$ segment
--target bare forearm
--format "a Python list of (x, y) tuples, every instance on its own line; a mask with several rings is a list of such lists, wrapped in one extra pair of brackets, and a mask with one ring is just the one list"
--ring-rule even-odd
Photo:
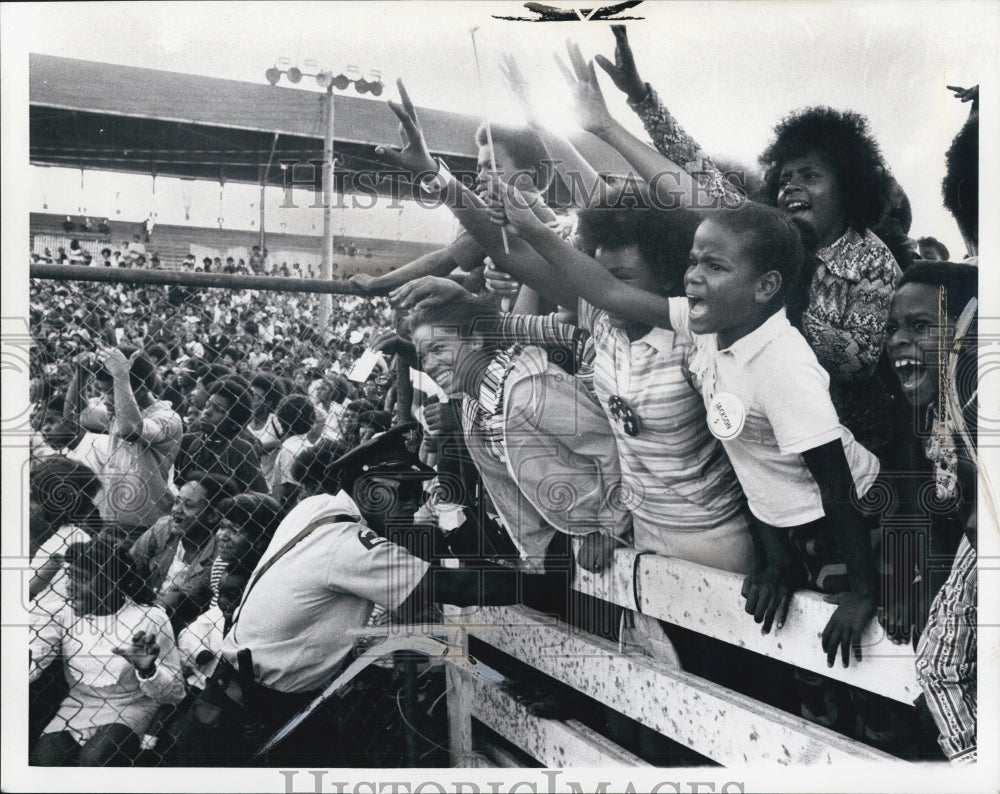
[(378, 294), (384, 294), (408, 282), (426, 275), (446, 276), (456, 267), (456, 263), (450, 254), (447, 247), (424, 255), (391, 272), (374, 279), (371, 286), (371, 292)]
[(129, 381), (128, 373), (114, 377), (114, 388), (115, 413), (118, 420), (121, 434), (126, 438), (137, 435), (142, 431), (142, 417)]
[[(543, 226), (534, 226), (523, 232), (524, 238), (548, 264), (556, 279), (571, 286), (574, 295), (625, 320), (663, 328), (669, 328), (669, 304), (665, 296), (637, 288), (620, 281), (594, 259), (565, 242), (551, 230)], [(562, 305), (573, 305), (564, 301), (558, 301)]]
[(569, 188), (574, 206), (581, 207), (592, 206), (600, 196), (600, 189), (605, 182), (598, 172), (573, 145), (568, 138), (544, 128), (536, 128), (546, 150), (547, 155), (554, 165), (555, 170)]
[(505, 252), (500, 227), (488, 216), (485, 206), (476, 194), (453, 179), (449, 181), (447, 200), (453, 213), (462, 225), (490, 257), (495, 265), (516, 279), (530, 286), (551, 301), (565, 305), (575, 304), (577, 297), (570, 285), (556, 275), (541, 257), (533, 251), (531, 245), (508, 233), (509, 253)]
[(611, 127), (601, 133), (599, 137), (621, 154), (646, 183), (651, 193), (662, 205), (671, 208), (679, 206), (690, 207), (695, 206), (696, 188), (693, 178), (678, 165), (658, 152), (628, 131), (616, 121)]

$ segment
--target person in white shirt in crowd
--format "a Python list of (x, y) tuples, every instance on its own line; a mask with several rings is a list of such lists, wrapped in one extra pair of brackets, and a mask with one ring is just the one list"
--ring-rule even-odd
[(66, 556), (69, 567), (69, 603), (41, 627), (31, 642), (29, 681), (37, 680), (58, 655), (63, 659), (70, 690), (58, 711), (31, 750), (31, 763), (44, 766), (90, 766), (129, 765), (139, 752), (140, 740), (160, 704), (181, 702), (185, 691), (173, 632), (164, 609), (147, 604), (147, 595), (126, 551), (101, 539), (69, 546)]

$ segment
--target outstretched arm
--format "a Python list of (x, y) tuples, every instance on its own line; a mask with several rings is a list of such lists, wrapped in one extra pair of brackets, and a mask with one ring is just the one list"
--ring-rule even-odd
[(512, 55), (506, 53), (501, 64), (501, 69), (512, 91), (522, 105), (530, 127), (537, 133), (555, 170), (570, 190), (574, 206), (591, 206), (600, 194), (600, 188), (604, 180), (592, 165), (583, 157), (566, 136), (557, 133), (545, 126), (540, 117), (536, 103), (532, 100), (528, 83)]
[(634, 287), (618, 279), (594, 259), (570, 245), (544, 224), (540, 223), (528, 207), (525, 197), (512, 185), (500, 183), (500, 188), (503, 192), (505, 216), (516, 236), (527, 243), (548, 264), (548, 268), (556, 280), (571, 283), (577, 295), (596, 307), (606, 310), (624, 320), (664, 328), (670, 328), (668, 299), (664, 296)]
[(612, 25), (612, 31), (616, 38), (615, 61), (614, 65), (602, 55), (596, 56), (596, 61), (622, 92), (626, 94), (628, 103), (638, 115), (658, 152), (697, 177), (708, 194), (715, 197), (725, 196), (727, 206), (734, 206), (745, 198), (724, 177), (707, 153), (699, 145), (680, 125), (663, 103), (655, 90), (639, 76), (624, 25)]
[(597, 77), (593, 61), (585, 62), (578, 46), (570, 43), (568, 49), (572, 70), (566, 67), (557, 55), (556, 61), (572, 92), (576, 118), (582, 128), (600, 138), (619, 152), (646, 183), (650, 192), (665, 207), (679, 206), (705, 208), (716, 206), (715, 197), (708, 191), (702, 190), (689, 173), (674, 161), (664, 156), (631, 133), (609, 112)]
[[(485, 203), (472, 191), (442, 170), (439, 187), (443, 192), (443, 200), (463, 226), (497, 266), (522, 282), (528, 283), (548, 299), (566, 305), (574, 303), (577, 296), (569, 283), (552, 278), (548, 269), (537, 266), (543, 263), (524, 241), (510, 240), (510, 252), (505, 252), (500, 229), (491, 219)], [(429, 153), (416, 113), (401, 80), (397, 82), (402, 104), (388, 102), (389, 106), (400, 121), (400, 131), (404, 146), (399, 151), (382, 147), (377, 150), (380, 156), (399, 168), (407, 170), (414, 174), (428, 176), (438, 172), (439, 166)]]
[(426, 254), (389, 273), (376, 277), (365, 274), (357, 274), (351, 277), (350, 283), (369, 295), (383, 295), (415, 279), (425, 276), (446, 276), (457, 267), (466, 270), (482, 263), (484, 253), (475, 241), (463, 235), (444, 248)]

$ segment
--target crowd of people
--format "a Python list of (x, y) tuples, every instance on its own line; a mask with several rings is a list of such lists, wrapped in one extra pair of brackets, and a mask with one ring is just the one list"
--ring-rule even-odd
[[(379, 149), (383, 163), (409, 172), (450, 207), (464, 228), (453, 243), (382, 277), (354, 276), (357, 295), (336, 298), (330, 328), (317, 328), (317, 298), (297, 294), (36, 281), (31, 286), (33, 419), (36, 429), (31, 477), (32, 761), (49, 765), (132, 763), (155, 742), (163, 764), (241, 764), (347, 666), (354, 631), (374, 621), (433, 621), (437, 605), (528, 604), (614, 639), (627, 632), (630, 647), (905, 758), (976, 760), (976, 382), (978, 90), (953, 89), (973, 110), (948, 153), (943, 196), (965, 239), (968, 257), (957, 263), (934, 237), (911, 239), (909, 205), (863, 115), (814, 106), (782, 118), (761, 157), (761, 178), (722, 173), (640, 77), (624, 28), (616, 26), (614, 59), (595, 60), (643, 121), (653, 146), (632, 135), (607, 109), (594, 64), (570, 44), (565, 74), (579, 125), (617, 150), (634, 170), (627, 180), (602, 176), (563, 137), (540, 124), (518, 64), (507, 58), (504, 73), (526, 110), (530, 126), (479, 128), (478, 183), (469, 189), (431, 155), (405, 87), (389, 106), (405, 131), (403, 149)], [(581, 608), (569, 585), (576, 568), (605, 571), (623, 546), (743, 575), (747, 630), (780, 630), (796, 590), (818, 590), (836, 605), (815, 650), (831, 665), (861, 658), (861, 635), (876, 618), (892, 641), (913, 643), (923, 697), (910, 707), (649, 618)], [(320, 708), (275, 757), (360, 766), (354, 727)], [(574, 188), (571, 206), (549, 206), (558, 179)], [(901, 525), (873, 493), (891, 488), (895, 515), (921, 519)], [(523, 701), (539, 710), (552, 693), (535, 689)], [(925, 510), (924, 486), (934, 489), (936, 509)]]
[(195, 254), (189, 252), (179, 262), (169, 262), (162, 259), (158, 251), (147, 252), (146, 242), (150, 242), (150, 237), (136, 234), (131, 242), (125, 241), (114, 247), (102, 243), (96, 256), (89, 248), (96, 249), (96, 245), (85, 246), (76, 238), (70, 239), (68, 246), (57, 246), (54, 254), (51, 247), (41, 246), (31, 253), (31, 263), (36, 264), (56, 264), (116, 268), (155, 269), (178, 269), (186, 272), (217, 273), (232, 275), (265, 275), (300, 278), (316, 278), (319, 272), (318, 266), (308, 260), (305, 265), (293, 260), (290, 266), (286, 259), (279, 264), (269, 258), (267, 247), (252, 245), (247, 257), (221, 256), (205, 256), (199, 261)]

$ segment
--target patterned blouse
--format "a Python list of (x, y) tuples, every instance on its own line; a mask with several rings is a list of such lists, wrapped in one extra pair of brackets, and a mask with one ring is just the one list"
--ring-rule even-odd
[[(803, 332), (821, 364), (831, 376), (831, 396), (841, 421), (862, 445), (878, 454), (890, 443), (892, 400), (887, 383), (876, 369), (883, 346), (890, 302), (900, 270), (887, 246), (869, 230), (861, 233), (849, 228), (837, 241), (817, 252), (821, 263), (811, 282), (808, 306), (803, 316)], [(744, 199), (724, 177), (710, 158), (666, 109), (655, 90), (650, 87), (646, 97), (638, 103), (629, 103), (639, 116), (658, 151), (696, 177), (713, 197), (723, 197), (727, 205)]]

